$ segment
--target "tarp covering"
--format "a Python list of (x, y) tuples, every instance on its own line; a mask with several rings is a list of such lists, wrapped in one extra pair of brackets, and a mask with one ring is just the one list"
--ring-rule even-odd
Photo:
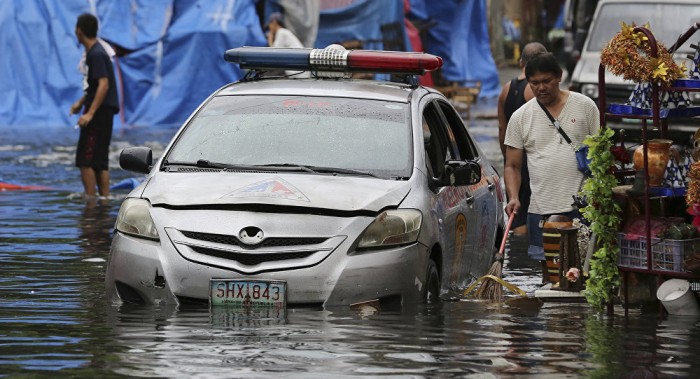
[(297, 36), (300, 41), (306, 48), (314, 48), (319, 25), (320, 11), (320, 0), (266, 0), (265, 7), (266, 14), (264, 19), (268, 20), (269, 15), (274, 12), (278, 12), (284, 15), (284, 26)]
[[(68, 115), (71, 104), (82, 95), (81, 74), (77, 68), (83, 51), (74, 34), (76, 17), (83, 12), (95, 13), (100, 21), (99, 36), (116, 47), (115, 67), (122, 112), (115, 119), (115, 126), (175, 126), (181, 124), (202, 101), (217, 88), (242, 77), (242, 71), (222, 59), (226, 49), (242, 46), (265, 46), (266, 42), (255, 5), (272, 3), (280, 9), (299, 0), (6, 0), (0, 2), (0, 41), (5, 48), (0, 60), (0, 126), (52, 127), (74, 125), (78, 117)], [(437, 25), (429, 29), (424, 50), (444, 58), (443, 75), (449, 81), (482, 80), (482, 96), (495, 96), (498, 91), (498, 76), (491, 56), (486, 25), (485, 0), (462, 1), (458, 0), (410, 0), (411, 15), (416, 18), (438, 20)], [(411, 49), (404, 27), (404, 0), (317, 0), (320, 14), (314, 46), (321, 47), (342, 41), (360, 40), (367, 49)], [(393, 34), (382, 31), (382, 25), (399, 24)], [(307, 26), (312, 35), (316, 26), (311, 21)], [(392, 47), (382, 43), (388, 38), (392, 40)], [(304, 12), (314, 12), (315, 4)]]
[(75, 124), (78, 116), (67, 116), (70, 105), (82, 95), (81, 75), (77, 68), (83, 49), (78, 43), (74, 33), (77, 16), (85, 11), (96, 14), (100, 21), (99, 37), (129, 52), (115, 61), (123, 115), (114, 119), (117, 127), (123, 122), (127, 125), (175, 125), (180, 123), (214, 90), (241, 77), (239, 68), (222, 60), (225, 49), (247, 45), (262, 46), (266, 44), (255, 9), (254, 0), (115, 0), (111, 1), (63, 0), (59, 1), (15, 0), (0, 2), (0, 37), (6, 53), (0, 56), (0, 125), (31, 126), (62, 126)]
[(493, 97), (498, 95), (500, 88), (498, 73), (490, 48), (486, 7), (486, 0), (442, 0), (438, 1), (418, 0), (410, 0), (412, 16), (424, 20), (426, 11), (428, 18), (435, 20), (436, 24), (428, 29), (426, 43), (424, 47), (428, 52), (442, 57), (444, 61), (442, 71), (444, 78), (449, 81), (462, 82), (469, 80), (481, 80), (481, 97)]
[(383, 37), (381, 26), (398, 23), (401, 25), (399, 37), (403, 43), (403, 50), (406, 50), (406, 35), (403, 29), (404, 11), (403, 0), (390, 0), (386, 1), (364, 0), (345, 1), (341, 0), (321, 2), (321, 12), (319, 26), (315, 44), (319, 49), (334, 43), (352, 40), (363, 41), (363, 49), (385, 49), (382, 41)]

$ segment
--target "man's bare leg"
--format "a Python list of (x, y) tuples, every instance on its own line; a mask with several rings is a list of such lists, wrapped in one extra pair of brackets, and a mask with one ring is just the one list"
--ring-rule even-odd
[(101, 170), (96, 172), (97, 178), (97, 185), (99, 190), (100, 196), (106, 197), (109, 196), (109, 171), (107, 170)]
[(81, 178), (84, 188), (85, 194), (88, 196), (96, 196), (96, 180), (95, 171), (90, 167), (80, 167)]

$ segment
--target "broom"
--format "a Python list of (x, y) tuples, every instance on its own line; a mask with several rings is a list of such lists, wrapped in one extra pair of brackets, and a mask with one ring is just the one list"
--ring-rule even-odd
[(501, 245), (499, 251), (494, 257), (494, 261), (489, 271), (485, 276), (480, 286), (475, 293), (476, 298), (487, 299), (495, 301), (502, 301), (503, 297), (502, 274), (505, 245), (516, 213), (512, 212), (509, 217)]

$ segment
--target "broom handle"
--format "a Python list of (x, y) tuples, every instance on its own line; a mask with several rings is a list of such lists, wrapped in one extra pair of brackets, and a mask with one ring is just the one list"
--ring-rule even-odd
[(516, 212), (512, 212), (509, 217), (501, 245), (499, 250), (498, 255), (503, 256), (508, 236), (510, 230), (516, 214)]

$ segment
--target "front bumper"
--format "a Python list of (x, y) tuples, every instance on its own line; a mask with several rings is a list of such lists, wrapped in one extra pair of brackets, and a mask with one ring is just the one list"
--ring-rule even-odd
[[(106, 280), (108, 298), (116, 302), (126, 301), (150, 304), (177, 304), (185, 300), (208, 301), (210, 279), (252, 279), (283, 280), (287, 282), (287, 304), (322, 304), (326, 306), (347, 305), (376, 299), (400, 297), (403, 302), (415, 302), (421, 299), (429, 250), (419, 243), (382, 250), (353, 251), (354, 241), (372, 219), (367, 217), (343, 218), (303, 215), (277, 215), (274, 223), (284, 225), (286, 218), (294, 218), (297, 225), (306, 225), (306, 230), (313, 230), (319, 235), (325, 236), (320, 243), (309, 236), (310, 244), (302, 245), (269, 247), (252, 251), (227, 245), (218, 240), (202, 240), (190, 233), (183, 233), (184, 228), (175, 217), (173, 226), (159, 229), (160, 241), (150, 241), (116, 232), (112, 244)], [(202, 225), (191, 220), (194, 215), (189, 215), (189, 225)], [(223, 233), (212, 226), (206, 232)], [(266, 225), (266, 220), (258, 220), (260, 224)], [(328, 234), (340, 230), (343, 234)], [(242, 257), (247, 259), (228, 259), (232, 257)]]

